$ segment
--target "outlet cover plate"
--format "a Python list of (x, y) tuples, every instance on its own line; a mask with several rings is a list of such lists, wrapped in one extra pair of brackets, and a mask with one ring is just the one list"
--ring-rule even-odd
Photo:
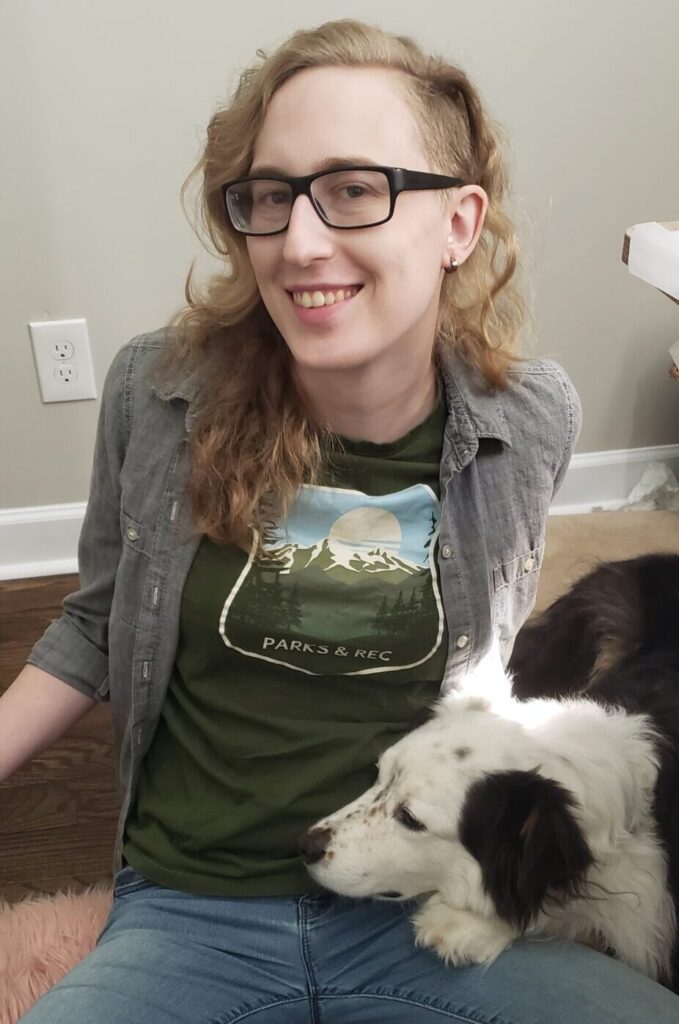
[(29, 329), (43, 403), (59, 402), (97, 398), (86, 319), (69, 319), (57, 321), (29, 322)]

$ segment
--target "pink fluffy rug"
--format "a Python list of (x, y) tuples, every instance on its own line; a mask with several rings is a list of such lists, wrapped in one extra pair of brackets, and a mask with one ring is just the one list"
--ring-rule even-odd
[(13, 905), (0, 901), (0, 1024), (14, 1024), (30, 1006), (92, 950), (105, 922), (112, 900), (111, 883), (99, 883), (79, 893), (65, 892), (50, 896), (28, 897)]

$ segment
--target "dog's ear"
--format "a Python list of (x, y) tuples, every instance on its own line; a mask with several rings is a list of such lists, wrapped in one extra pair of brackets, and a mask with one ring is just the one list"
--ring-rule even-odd
[(578, 893), (586, 871), (593, 862), (592, 854), (574, 814), (572, 797), (558, 782), (541, 776), (535, 771), (503, 771), (484, 776), (470, 787), (460, 817), (459, 837), (465, 847), (480, 864), (485, 889), (492, 899), (499, 916), (522, 930), (535, 918), (548, 896), (563, 899)]

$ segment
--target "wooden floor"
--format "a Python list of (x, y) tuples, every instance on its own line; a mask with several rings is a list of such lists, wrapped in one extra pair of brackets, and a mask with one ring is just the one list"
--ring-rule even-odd
[[(12, 902), (33, 891), (52, 892), (72, 886), (80, 890), (84, 885), (111, 877), (113, 848), (119, 803), (116, 787), (112, 732), (109, 705), (98, 705), (70, 730), (68, 735), (0, 786), (0, 896)], [(52, 620), (61, 616), (61, 600), (79, 587), (77, 574), (0, 582), (0, 693), (4, 692), (23, 667), (30, 650)]]

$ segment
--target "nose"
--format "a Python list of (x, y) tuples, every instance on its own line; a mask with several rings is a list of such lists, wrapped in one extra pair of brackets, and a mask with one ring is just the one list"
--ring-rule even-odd
[(333, 254), (333, 244), (332, 229), (323, 222), (308, 196), (301, 195), (296, 198), (291, 211), (288, 225), (284, 238), (283, 258), (293, 263), (306, 265), (314, 259), (327, 257)]
[(298, 847), (303, 861), (307, 864), (312, 864), (322, 859), (326, 852), (330, 841), (332, 837), (332, 830), (329, 828), (316, 828), (308, 831), (301, 836), (298, 841)]

